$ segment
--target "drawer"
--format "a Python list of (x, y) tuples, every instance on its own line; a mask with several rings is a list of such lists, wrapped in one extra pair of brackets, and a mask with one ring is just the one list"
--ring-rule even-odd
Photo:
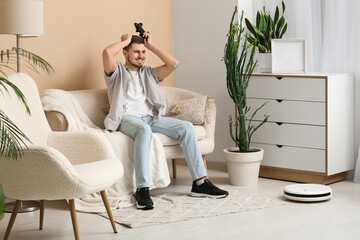
[(275, 145), (259, 144), (252, 144), (252, 147), (256, 147), (264, 149), (264, 157), (261, 163), (262, 166), (266, 166), (283, 168), (325, 173), (326, 167), (326, 157), (325, 150), (315, 149), (301, 148), (284, 146), (280, 148)]
[(254, 111), (262, 105), (263, 103), (268, 102), (260, 111), (259, 110), (253, 119), (261, 121), (264, 119), (264, 115), (270, 115), (269, 121), (274, 122), (295, 123), (315, 125), (326, 125), (326, 111), (325, 113), (326, 108), (325, 103), (319, 102), (305, 102), (299, 101), (277, 100), (269, 99), (271, 100), (261, 99), (252, 99), (248, 98), (247, 102), (251, 109), (247, 116), (247, 117), (251, 117)]
[(303, 78), (287, 77), (283, 77), (279, 79), (275, 77), (267, 76), (262, 77), (256, 76), (252, 76), (249, 82), (247, 93), (247, 97), (256, 98), (276, 99), (289, 100), (314, 101), (325, 102), (326, 96), (325, 78)]
[[(302, 125), (292, 124), (267, 122), (262, 126), (253, 134), (252, 138), (252, 142), (279, 145), (292, 146), (310, 148), (325, 149), (326, 129), (324, 126), (320, 126)], [(254, 126), (258, 125), (259, 121), (252, 121)]]

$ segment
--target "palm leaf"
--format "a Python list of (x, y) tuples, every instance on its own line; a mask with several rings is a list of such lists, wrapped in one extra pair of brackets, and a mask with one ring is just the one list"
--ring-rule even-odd
[(25, 147), (27, 147), (25, 142), (31, 142), (27, 136), (14, 124), (2, 110), (0, 110), (0, 138), (1, 142), (0, 149), (0, 156), (3, 156), (7, 158), (16, 159), (21, 155), (21, 150)]
[[(20, 89), (6, 78), (2, 77), (0, 77), (0, 86), (1, 87), (6, 90), (6, 91), (9, 95), (10, 96), (9, 90), (7, 89), (5, 85), (7, 85), (12, 88), (15, 93), (20, 100), (24, 105), (28, 114), (30, 114), (30, 109), (27, 103), (26, 97), (23, 94)], [(4, 93), (3, 92), (0, 88), (0, 92)]]
[[(33, 53), (21, 48), (15, 48), (15, 47), (10, 50), (9, 49), (0, 52), (0, 68), (5, 65), (8, 65), (9, 61), (12, 61), (12, 63), (16, 63), (17, 56), (18, 52), (19, 54), (25, 61), (26, 67), (31, 68), (32, 71), (38, 72), (37, 68), (42, 70), (50, 75), (50, 74), (54, 73), (54, 70), (52, 66), (45, 60), (39, 56)], [(23, 67), (23, 61), (21, 66)]]
[[(9, 65), (16, 64), (18, 54), (24, 60), (20, 63), (23, 68), (34, 72), (39, 73), (38, 68), (50, 75), (55, 71), (49, 63), (39, 56), (21, 48), (15, 48), (0, 51), (0, 91), (3, 96), (6, 92), (10, 97), (9, 89), (12, 89), (19, 99), (24, 105), (27, 113), (30, 114), (30, 110), (25, 96), (17, 86), (7, 79), (5, 71), (2, 69), (6, 69), (12, 72), (17, 72)], [(23, 146), (27, 147), (26, 143), (30, 141), (26, 135), (12, 122), (4, 112), (0, 110), (0, 156), (4, 156), (7, 158), (17, 159), (21, 154), (21, 150)]]

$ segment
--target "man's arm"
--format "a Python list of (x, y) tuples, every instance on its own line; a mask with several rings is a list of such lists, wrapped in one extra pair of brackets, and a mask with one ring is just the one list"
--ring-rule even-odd
[(145, 42), (145, 46), (156, 55), (165, 63), (161, 66), (157, 68), (157, 77), (160, 81), (166, 77), (177, 68), (178, 64), (178, 63), (177, 59), (172, 56), (172, 55), (160, 50), (152, 43), (150, 34), (148, 33), (144, 33)]
[(121, 42), (117, 42), (110, 45), (103, 50), (103, 55), (102, 53), (104, 70), (107, 76), (110, 76), (116, 69), (117, 65), (115, 57), (123, 48), (130, 44), (132, 35), (128, 34), (125, 34), (121, 36)]

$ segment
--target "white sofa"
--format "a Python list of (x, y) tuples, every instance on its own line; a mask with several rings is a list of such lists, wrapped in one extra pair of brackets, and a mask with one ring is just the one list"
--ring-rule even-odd
[[(183, 112), (177, 115), (170, 115), (170, 116), (192, 121), (194, 126), (199, 143), (200, 150), (202, 154), (205, 166), (206, 166), (206, 162), (205, 155), (211, 153), (214, 148), (214, 138), (216, 114), (216, 108), (214, 99), (207, 97), (195, 92), (179, 88), (172, 87), (160, 86), (161, 91), (167, 102), (167, 112), (173, 112), (171, 107), (180, 108)], [(92, 120), (94, 124), (101, 128), (104, 128), (104, 120), (106, 116), (106, 109), (108, 106), (108, 99), (106, 89), (89, 90), (69, 91), (78, 101), (86, 114)], [(155, 133), (159, 136), (164, 147), (165, 153), (167, 159), (172, 159), (173, 171), (173, 178), (176, 178), (176, 159), (180, 158), (184, 158), (180, 142), (159, 133)], [(45, 113), (49, 123), (53, 131), (66, 131), (67, 127), (67, 122), (64, 116), (60, 112), (50, 111)], [(191, 119), (194, 118), (198, 118), (199, 113), (204, 114), (203, 118), (204, 120), (202, 124), (200, 119)], [(201, 108), (202, 104), (198, 102), (203, 100), (205, 98), (204, 112)]]

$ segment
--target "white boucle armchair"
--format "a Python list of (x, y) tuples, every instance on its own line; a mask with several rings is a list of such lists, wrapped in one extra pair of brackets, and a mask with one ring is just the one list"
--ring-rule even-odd
[[(207, 97), (195, 92), (179, 88), (173, 87), (160, 86), (160, 89), (169, 106), (175, 104), (184, 102), (183, 110), (186, 111), (190, 110), (193, 112), (201, 112), (200, 109), (196, 108), (196, 99), (202, 100), (205, 97), (204, 111), (202, 111), (204, 121), (197, 122), (193, 123), (194, 127), (205, 166), (206, 168), (206, 162), (205, 155), (211, 153), (214, 148), (214, 135), (215, 131), (216, 109), (214, 99)], [(98, 89), (96, 90), (89, 90), (69, 91), (79, 102), (83, 110), (96, 126), (104, 129), (104, 120), (107, 114), (105, 109), (108, 104), (108, 99), (106, 89)], [(166, 159), (172, 159), (173, 174), (173, 178), (176, 178), (176, 159), (184, 158), (181, 143), (164, 135), (159, 133), (154, 133), (160, 137), (165, 153)], [(54, 111), (47, 111), (46, 114), (48, 120), (51, 127), (54, 131), (66, 131), (68, 127), (67, 120), (62, 113)], [(187, 102), (188, 106), (185, 101), (190, 101), (195, 99), (195, 102)], [(190, 106), (191, 109), (184, 109), (194, 103), (194, 105)], [(185, 116), (185, 120), (191, 120)]]
[(0, 157), (0, 182), (3, 188), (5, 197), (16, 200), (4, 239), (8, 238), (16, 217), (21, 201), (30, 200), (40, 200), (40, 230), (43, 226), (44, 206), (46, 200), (68, 199), (73, 224), (75, 239), (79, 239), (74, 199), (96, 192), (100, 192), (114, 232), (117, 232), (105, 190), (118, 181), (123, 173), (122, 165), (116, 157), (110, 144), (102, 135), (91, 132), (52, 132), (44, 113), (36, 84), (30, 76), (22, 73), (8, 75), (8, 80), (14, 84), (22, 91), (26, 98), (31, 111), (31, 115), (27, 114), (24, 106), (18, 99), (14, 92), (10, 91), (10, 95), (4, 94), (0, 95), (0, 108), (27, 136), (31, 141), (23, 151), (21, 157), (16, 160)]

